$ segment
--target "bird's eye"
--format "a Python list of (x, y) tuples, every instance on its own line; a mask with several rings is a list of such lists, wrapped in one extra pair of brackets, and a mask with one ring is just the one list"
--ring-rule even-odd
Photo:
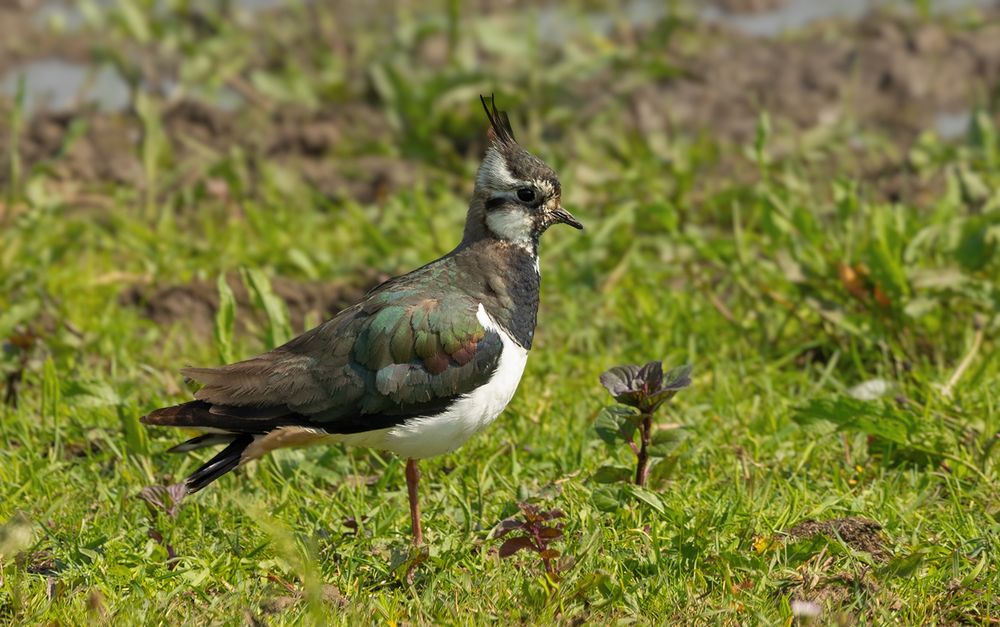
[(535, 198), (535, 191), (530, 188), (521, 188), (517, 190), (517, 198), (523, 202), (532, 202)]

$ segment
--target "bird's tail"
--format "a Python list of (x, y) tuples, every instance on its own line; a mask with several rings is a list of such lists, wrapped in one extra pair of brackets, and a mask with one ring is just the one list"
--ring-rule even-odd
[(219, 428), (220, 419), (210, 414), (210, 405), (199, 400), (156, 410), (140, 419), (145, 424), (177, 427), (213, 429), (213, 432), (203, 434), (170, 448), (170, 452), (183, 453), (207, 447), (226, 444), (225, 448), (185, 479), (185, 485), (189, 493), (198, 491), (240, 465), (244, 451), (254, 440), (254, 433), (227, 432)]
[(189, 492), (196, 492), (235, 468), (241, 463), (244, 450), (254, 441), (254, 436), (250, 434), (233, 434), (229, 439), (229, 443), (224, 449), (186, 478), (185, 483)]

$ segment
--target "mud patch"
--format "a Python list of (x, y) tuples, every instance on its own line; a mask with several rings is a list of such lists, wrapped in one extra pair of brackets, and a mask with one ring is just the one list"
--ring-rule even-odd
[(78, 442), (70, 442), (65, 444), (63, 450), (63, 456), (65, 460), (84, 459), (102, 453), (103, 449), (100, 444), (95, 441), (86, 441)]
[[(217, 289), (214, 282), (197, 281), (188, 284), (157, 286), (133, 286), (125, 290), (119, 298), (120, 304), (139, 308), (145, 317), (162, 327), (181, 324), (193, 334), (201, 338), (212, 337), (215, 315), (219, 305)], [(272, 279), (272, 289), (287, 305), (293, 330), (301, 333), (307, 320), (322, 321), (360, 300), (367, 291), (387, 277), (369, 272), (356, 283), (320, 282), (305, 282), (277, 277)], [(226, 280), (233, 291), (237, 306), (236, 324), (244, 330), (248, 320), (258, 325), (265, 323), (265, 315), (255, 308), (247, 288), (237, 276), (229, 276)]]
[(17, 67), (26, 61), (43, 57), (57, 56), (68, 59), (80, 59), (89, 57), (91, 45), (86, 38), (77, 33), (66, 32), (57, 34), (51, 32), (38, 17), (37, 13), (42, 4), (42, 0), (2, 0), (0, 4), (0, 76), (9, 70)]
[(854, 550), (870, 553), (878, 561), (886, 561), (890, 555), (887, 549), (887, 542), (882, 532), (882, 526), (878, 523), (871, 520), (859, 517), (845, 517), (823, 521), (807, 520), (800, 523), (791, 528), (786, 532), (792, 541), (810, 538), (818, 536), (825, 536), (833, 540), (840, 539)]
[[(272, 580), (276, 581), (286, 588), (287, 594), (264, 601), (260, 609), (264, 615), (282, 613), (306, 599), (304, 592), (293, 585), (279, 579), (275, 576), (271, 576)], [(343, 595), (337, 587), (331, 584), (323, 584), (320, 595), (323, 602), (332, 606), (342, 608), (348, 604), (349, 599)]]
[(720, 25), (693, 25), (670, 40), (661, 59), (676, 67), (670, 76), (640, 86), (625, 96), (639, 116), (640, 131), (678, 134), (705, 133), (725, 141), (743, 144), (753, 139), (760, 111), (768, 111), (778, 126), (798, 130), (831, 125), (847, 120), (907, 141), (924, 129), (933, 128), (938, 115), (966, 111), (984, 94), (990, 94), (1000, 82), (1000, 21), (987, 19), (977, 29), (962, 29), (942, 21), (931, 23), (901, 16), (877, 15), (852, 24), (830, 21), (814, 24), (793, 37), (778, 40), (745, 35)]
[[(73, 181), (95, 181), (136, 184), (141, 181), (142, 169), (138, 156), (138, 147), (141, 134), (137, 125), (123, 115), (102, 115), (92, 111), (42, 113), (31, 118), (19, 140), (19, 152), (26, 169), (43, 168), (55, 179)], [(6, 183), (9, 175), (9, 155), (1, 155), (0, 160), (0, 184)], [(11, 140), (9, 127), (4, 126), (0, 131), (0, 143), (7, 145)]]
[(866, 574), (856, 575), (846, 572), (841, 572), (830, 576), (822, 575), (804, 576), (801, 580), (794, 582), (783, 591), (788, 597), (794, 613), (796, 606), (816, 609), (820, 618), (835, 624), (855, 624), (857, 613), (878, 597), (881, 591), (879, 586)]
[(754, 13), (773, 10), (788, 4), (789, 0), (711, 0), (710, 4), (722, 11), (730, 13)]
[[(214, 164), (229, 157), (234, 148), (240, 148), (253, 171), (265, 160), (296, 174), (301, 180), (322, 195), (337, 201), (352, 200), (363, 203), (381, 202), (391, 192), (414, 185), (418, 178), (417, 164), (392, 156), (352, 154), (357, 146), (390, 141), (383, 137), (388, 128), (381, 115), (367, 106), (332, 106), (320, 112), (289, 110), (271, 114), (257, 110), (225, 111), (199, 100), (183, 100), (171, 104), (163, 111), (162, 122), (169, 144), (170, 156), (182, 185), (209, 178)], [(67, 111), (39, 111), (26, 122), (18, 141), (18, 150), (25, 171), (43, 170), (49, 178), (77, 189), (107, 182), (141, 188), (145, 180), (141, 159), (143, 127), (134, 114), (99, 111), (92, 107)], [(9, 150), (0, 151), (0, 185), (10, 181)], [(0, 125), (0, 145), (9, 145), (12, 140), (9, 125)], [(0, 105), (0, 117), (6, 118), (10, 110)], [(254, 134), (241, 131), (253, 127)]]
[[(793, 611), (797, 616), (817, 618), (822, 622), (841, 624), (853, 624), (869, 604), (894, 604), (897, 600), (895, 595), (881, 587), (874, 577), (870, 565), (853, 559), (844, 560), (845, 556), (825, 545), (813, 543), (820, 550), (798, 565), (794, 575), (779, 586), (778, 593), (791, 603)], [(876, 563), (886, 563), (891, 556), (880, 523), (861, 517), (845, 517), (822, 521), (805, 520), (784, 532), (789, 550), (797, 543), (809, 544), (808, 540), (824, 538), (837, 542), (839, 538), (853, 550), (870, 554)]]

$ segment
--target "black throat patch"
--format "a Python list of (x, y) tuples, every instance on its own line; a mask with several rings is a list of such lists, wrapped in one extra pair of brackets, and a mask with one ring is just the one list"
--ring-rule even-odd
[(531, 349), (539, 302), (540, 278), (537, 268), (537, 240), (527, 246), (490, 238), (465, 247), (455, 253), (455, 262), (464, 267), (467, 276), (477, 278), (468, 285), (461, 287), (469, 294), (480, 299), (484, 307), (497, 323), (524, 349)]

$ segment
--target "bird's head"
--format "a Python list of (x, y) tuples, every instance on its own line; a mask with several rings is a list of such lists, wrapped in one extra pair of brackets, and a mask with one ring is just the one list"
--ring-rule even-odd
[(476, 177), (476, 184), (466, 226), (465, 239), (490, 237), (521, 245), (533, 247), (542, 233), (553, 224), (564, 223), (581, 230), (584, 226), (570, 213), (561, 206), (561, 188), (557, 175), (549, 166), (516, 143), (507, 114), (497, 109), (492, 99), (481, 98), (490, 125), (487, 151)]

